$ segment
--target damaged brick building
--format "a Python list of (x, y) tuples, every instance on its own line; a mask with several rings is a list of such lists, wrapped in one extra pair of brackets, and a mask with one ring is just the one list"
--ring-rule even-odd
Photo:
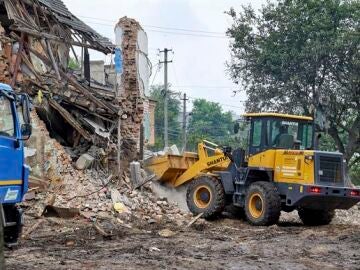
[[(18, 91), (27, 92), (32, 98), (36, 113), (45, 123), (50, 135), (63, 145), (74, 159), (89, 151), (95, 152), (101, 164), (111, 170), (119, 167), (119, 158), (123, 168), (127, 167), (129, 161), (137, 159), (144, 141), (150, 121), (149, 111), (152, 106), (146, 96), (150, 71), (150, 66), (147, 59), (147, 39), (146, 34), (135, 20), (122, 17), (116, 27), (116, 44), (103, 37), (72, 14), (61, 0), (0, 0), (0, 39), (1, 43), (0, 60), (0, 81), (10, 84)], [(95, 82), (91, 79), (90, 60), (90, 50), (112, 55), (118, 50), (122, 68), (116, 72), (114, 81)], [(81, 68), (70, 67), (70, 61), (76, 62)], [(77, 55), (81, 50), (81, 56)], [(121, 151), (118, 150), (121, 144)]]

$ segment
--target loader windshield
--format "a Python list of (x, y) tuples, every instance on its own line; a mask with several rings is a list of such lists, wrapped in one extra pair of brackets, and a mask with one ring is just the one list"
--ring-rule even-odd
[(0, 95), (0, 136), (11, 137), (15, 136), (14, 120), (13, 115), (12, 109), (11, 102), (6, 96)]
[(313, 124), (308, 122), (292, 121), (280, 119), (272, 119), (267, 121), (267, 144), (272, 147), (277, 148), (291, 149), (296, 148), (304, 150), (305, 149), (311, 149), (313, 140)]

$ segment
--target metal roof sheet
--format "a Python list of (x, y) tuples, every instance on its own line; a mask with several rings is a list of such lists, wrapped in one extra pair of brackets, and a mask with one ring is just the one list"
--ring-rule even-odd
[(48, 8), (55, 13), (55, 17), (60, 21), (58, 22), (65, 24), (78, 31), (86, 33), (90, 35), (93, 39), (93, 41), (99, 43), (103, 47), (110, 50), (116, 46), (107, 38), (102, 36), (89, 26), (83, 22), (71, 13), (66, 6), (61, 0), (39, 0), (39, 2)]
[(64, 3), (60, 0), (37, 0), (41, 3), (49, 8), (53, 11), (56, 12), (65, 16), (73, 16), (73, 15), (67, 8)]

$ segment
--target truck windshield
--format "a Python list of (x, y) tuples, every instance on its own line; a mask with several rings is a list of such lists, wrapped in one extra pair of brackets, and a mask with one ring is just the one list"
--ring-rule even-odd
[(281, 148), (292, 149), (296, 145), (302, 149), (312, 149), (313, 137), (313, 126), (311, 122), (305, 122), (293, 121), (277, 119), (273, 119), (268, 121), (267, 129), (268, 131), (268, 142), (272, 147)]
[(0, 95), (0, 136), (13, 137), (15, 136), (14, 120), (13, 117), (11, 102), (7, 97)]

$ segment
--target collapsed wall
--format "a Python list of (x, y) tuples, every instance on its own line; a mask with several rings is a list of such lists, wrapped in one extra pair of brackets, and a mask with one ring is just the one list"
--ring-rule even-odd
[(115, 28), (116, 42), (116, 46), (121, 50), (122, 56), (122, 74), (118, 77), (117, 84), (119, 88), (118, 96), (121, 104), (122, 114), (126, 115), (121, 121), (122, 150), (124, 155), (123, 162), (127, 168), (128, 162), (137, 158), (136, 153), (139, 153), (140, 143), (140, 137), (143, 123), (144, 115), (147, 111), (143, 110), (148, 107), (148, 101), (146, 97), (146, 92), (149, 86), (150, 69), (147, 61), (147, 35), (136, 20), (123, 17), (119, 21)]
[[(11, 0), (0, 3), (0, 81), (10, 84), (17, 91), (27, 92), (33, 98), (33, 104), (39, 116), (45, 123), (51, 137), (63, 145), (73, 161), (85, 154), (101, 153), (103, 167), (110, 173), (115, 174), (121, 157), (122, 164), (121, 169), (127, 171), (129, 162), (138, 158), (141, 144), (141, 133), (147, 101), (145, 94), (150, 74), (150, 70), (147, 61), (147, 39), (145, 33), (136, 21), (125, 17), (121, 19), (117, 27), (122, 29), (119, 46), (123, 60), (123, 71), (119, 79), (117, 87), (113, 85), (93, 83), (87, 75), (90, 71), (87, 63), (89, 62), (88, 49), (93, 49), (108, 54), (113, 54), (115, 46), (108, 40), (101, 36), (70, 13), (61, 0), (51, 1), (63, 9), (54, 8), (49, 1), (43, 1), (31, 3), (24, 0)], [(76, 58), (74, 47), (81, 47), (85, 55), (79, 62), (83, 65), (80, 71), (69, 67), (70, 56), (68, 52), (73, 52)], [(22, 18), (27, 18), (31, 23), (25, 26)], [(122, 123), (119, 129), (119, 119)]]
[[(104, 170), (104, 166), (116, 165), (119, 151), (119, 141), (122, 142), (120, 155), (123, 162), (127, 163), (138, 157), (141, 129), (146, 107), (146, 97), (145, 92), (148, 87), (149, 71), (147, 64), (147, 42), (142, 41), (146, 35), (135, 20), (122, 18), (117, 27), (122, 30), (120, 47), (123, 59), (123, 72), (119, 79), (120, 96), (114, 91), (114, 87), (95, 85), (80, 73), (68, 67), (69, 51), (74, 50), (73, 46), (82, 47), (86, 53), (88, 49), (93, 49), (106, 53), (113, 53), (113, 45), (70, 13), (60, 0), (42, 1), (8, 0), (0, 3), (0, 81), (11, 84), (16, 91), (26, 92), (32, 97), (34, 109), (32, 113), (33, 135), (27, 143), (27, 162), (31, 168), (30, 188), (24, 203), (30, 233), (50, 210), (55, 212), (59, 218), (71, 214), (80, 215), (93, 222), (101, 218), (121, 223), (131, 223), (133, 219), (138, 223), (152, 224), (169, 219), (173, 223), (184, 222), (185, 214), (162, 198), (157, 198), (150, 190), (149, 184), (144, 185), (143, 192), (134, 191), (127, 181), (116, 181), (114, 171)], [(100, 169), (80, 171), (74, 168), (74, 159), (85, 152), (93, 155), (95, 163), (99, 164)], [(121, 141), (118, 135), (119, 118), (121, 118)], [(105, 157), (97, 159), (96, 152)], [(84, 73), (88, 72), (84, 66)], [(121, 168), (128, 169), (128, 165)], [(24, 21), (30, 22), (24, 25)]]
[[(34, 196), (26, 196), (30, 199), (22, 203), (26, 210), (25, 236), (32, 230), (42, 216), (67, 218), (81, 216), (84, 221), (96, 222), (98, 225), (111, 223), (115, 226), (125, 227), (129, 229), (133, 227), (146, 228), (153, 226), (157, 227), (163, 224), (179, 227), (184, 227), (188, 222), (190, 216), (187, 212), (180, 209), (174, 204), (163, 197), (156, 196), (153, 192), (153, 187), (148, 184), (144, 186), (142, 192), (130, 189), (126, 182), (118, 183), (114, 182), (112, 178), (95, 171), (80, 171), (73, 168), (70, 156), (56, 140), (50, 138), (44, 123), (38, 117), (33, 111), (32, 118), (35, 131), (31, 139), (26, 144), (31, 153), (26, 162), (31, 166), (32, 176), (30, 189)], [(32, 185), (34, 180), (37, 185), (37, 180), (46, 184), (46, 188), (38, 186), (34, 189)], [(55, 226), (50, 218), (48, 226)], [(30, 151), (36, 149), (35, 153)]]

